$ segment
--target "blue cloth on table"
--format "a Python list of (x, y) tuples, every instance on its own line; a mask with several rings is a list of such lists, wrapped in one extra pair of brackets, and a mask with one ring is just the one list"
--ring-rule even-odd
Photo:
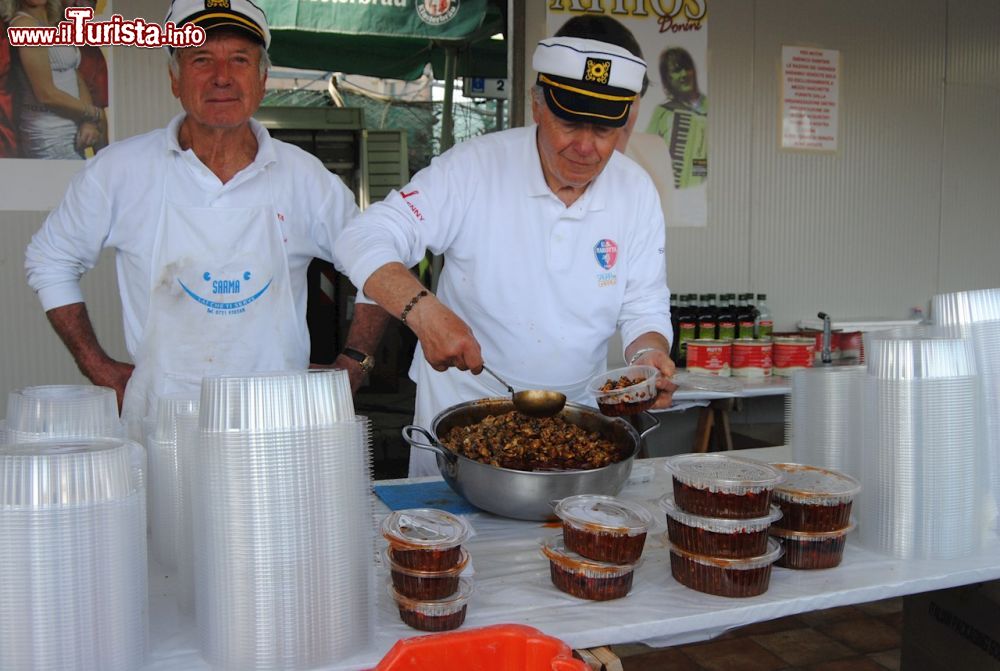
[(443, 481), (431, 481), (429, 482), (386, 485), (375, 484), (373, 488), (377, 496), (392, 510), (400, 510), (414, 508), (432, 508), (446, 511), (455, 514), (475, 513), (480, 511), (452, 489)]

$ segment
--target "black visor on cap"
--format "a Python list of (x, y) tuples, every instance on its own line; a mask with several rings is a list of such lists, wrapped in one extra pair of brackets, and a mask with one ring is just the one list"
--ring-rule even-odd
[(194, 14), (186, 19), (184, 23), (192, 23), (202, 27), (207, 31), (218, 28), (225, 28), (240, 32), (261, 45), (265, 44), (264, 32), (255, 22), (242, 15), (219, 8), (213, 8)]
[(622, 127), (627, 121), (632, 103), (637, 95), (628, 89), (606, 86), (595, 87), (579, 80), (539, 73), (537, 81), (542, 87), (547, 105), (556, 116), (567, 121), (581, 123), (590, 123), (613, 127)]

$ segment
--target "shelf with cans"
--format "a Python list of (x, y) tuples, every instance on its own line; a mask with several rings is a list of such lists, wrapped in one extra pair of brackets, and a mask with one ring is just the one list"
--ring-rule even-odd
[[(789, 376), (796, 370), (810, 367), (819, 362), (823, 346), (822, 331), (802, 330), (795, 332), (774, 332), (772, 315), (767, 303), (766, 293), (671, 294), (671, 316), (675, 336), (671, 356), (678, 366), (692, 373), (750, 378)], [(863, 361), (860, 333), (833, 332), (831, 342), (832, 358), (844, 363)]]

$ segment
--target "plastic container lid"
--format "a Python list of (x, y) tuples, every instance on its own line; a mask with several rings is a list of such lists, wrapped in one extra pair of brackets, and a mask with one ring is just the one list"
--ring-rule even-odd
[(741, 494), (772, 488), (783, 481), (784, 476), (782, 472), (768, 464), (751, 459), (718, 453), (693, 453), (678, 455), (668, 458), (665, 464), (666, 468), (679, 482), (698, 489), (733, 494)]
[(850, 524), (846, 527), (838, 530), (817, 532), (799, 531), (790, 530), (777, 527), (770, 527), (769, 535), (789, 540), (806, 542), (827, 540), (841, 537), (846, 535), (852, 531), (855, 527), (855, 523), (852, 517)]
[(610, 531), (631, 536), (646, 533), (653, 522), (652, 514), (640, 504), (610, 496), (583, 494), (564, 498), (557, 503), (554, 512), (559, 518), (575, 527), (598, 531)]
[(778, 499), (795, 503), (830, 506), (850, 502), (861, 491), (861, 483), (853, 477), (836, 471), (813, 466), (791, 463), (774, 463), (773, 466), (785, 473), (785, 479), (774, 491), (773, 495)]
[(382, 534), (390, 544), (403, 548), (411, 549), (444, 550), (461, 544), (471, 535), (471, 529), (464, 519), (442, 510), (426, 508), (393, 511), (383, 519), (381, 526)]
[(474, 583), (471, 578), (459, 578), (459, 587), (455, 593), (443, 599), (431, 600), (414, 599), (398, 593), (390, 582), (387, 585), (387, 591), (397, 604), (407, 610), (411, 610), (430, 617), (437, 617), (450, 615), (460, 610), (467, 602), (474, 590)]
[(770, 505), (770, 513), (763, 517), (744, 519), (737, 519), (706, 517), (688, 513), (682, 510), (676, 505), (672, 494), (668, 493), (659, 499), (658, 503), (668, 516), (679, 523), (711, 532), (725, 534), (758, 532), (768, 528), (771, 524), (780, 519), (783, 514), (779, 507), (775, 505)]
[[(588, 389), (597, 399), (599, 403), (609, 404), (618, 403), (639, 403), (655, 398), (657, 394), (656, 383), (659, 373), (655, 366), (637, 365), (613, 369), (593, 377), (588, 385)], [(610, 381), (617, 384), (622, 377), (641, 381), (625, 387), (608, 390), (602, 390), (603, 386)]]
[(686, 559), (708, 566), (712, 566), (723, 569), (746, 570), (758, 569), (772, 564), (780, 558), (784, 552), (781, 544), (773, 538), (768, 538), (768, 551), (764, 554), (756, 557), (742, 558), (723, 558), (697, 554), (685, 550), (668, 541), (666, 543), (670, 551)]
[(395, 562), (392, 556), (391, 549), (386, 549), (384, 555), (391, 571), (418, 578), (443, 578), (452, 577), (461, 574), (466, 568), (470, 559), (469, 553), (462, 547), (459, 561), (452, 567), (442, 570), (425, 570), (406, 567)]
[(541, 552), (550, 560), (566, 571), (582, 575), (588, 578), (607, 579), (621, 577), (630, 574), (642, 561), (631, 564), (613, 564), (585, 558), (567, 549), (564, 544), (562, 534), (542, 539)]

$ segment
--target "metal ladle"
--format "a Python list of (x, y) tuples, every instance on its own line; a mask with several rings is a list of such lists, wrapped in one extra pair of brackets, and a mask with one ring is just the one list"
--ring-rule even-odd
[(515, 392), (511, 386), (484, 364), (482, 368), (503, 385), (511, 394), (514, 408), (524, 414), (535, 417), (548, 417), (558, 414), (564, 407), (567, 399), (564, 394), (549, 390), (527, 390)]

